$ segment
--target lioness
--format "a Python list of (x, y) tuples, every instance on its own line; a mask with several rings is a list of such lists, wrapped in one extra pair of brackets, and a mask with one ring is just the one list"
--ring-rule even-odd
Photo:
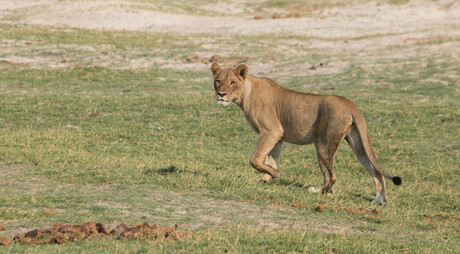
[(324, 177), (324, 181), (321, 187), (310, 187), (308, 191), (325, 193), (329, 192), (336, 181), (336, 176), (333, 169), (334, 155), (343, 137), (348, 142), (358, 159), (371, 175), (376, 189), (376, 198), (372, 203), (385, 204), (385, 185), (383, 176), (392, 180), (395, 185), (401, 185), (401, 178), (397, 176), (391, 176), (381, 170), (376, 162), (374, 151), (371, 145), (363, 115), (353, 102), (343, 97), (332, 95), (321, 95), (298, 92), (284, 88), (269, 78), (259, 78), (248, 75), (248, 66), (240, 65), (235, 68), (223, 69), (215, 63), (210, 67), (214, 78), (215, 98), (218, 105), (228, 106), (232, 101), (242, 109), (247, 120), (255, 132), (259, 134), (257, 145), (249, 161), (251, 166), (264, 174), (260, 181), (268, 183), (271, 179), (280, 177), (277, 167), (283, 141), (301, 145), (315, 143), (319, 165)]

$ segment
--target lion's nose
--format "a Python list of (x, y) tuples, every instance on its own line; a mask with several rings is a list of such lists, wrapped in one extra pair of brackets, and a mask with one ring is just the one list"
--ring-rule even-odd
[(217, 93), (220, 97), (224, 97), (227, 93)]

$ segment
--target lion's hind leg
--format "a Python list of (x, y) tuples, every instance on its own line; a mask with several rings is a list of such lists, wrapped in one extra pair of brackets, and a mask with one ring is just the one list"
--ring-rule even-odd
[[(339, 145), (342, 140), (349, 132), (352, 123), (352, 119), (344, 114), (342, 108), (338, 108), (333, 105), (325, 104), (324, 106), (316, 127), (316, 132), (314, 138), (314, 142), (317, 154), (318, 164), (323, 174), (324, 180), (321, 187), (310, 187), (308, 191), (315, 192), (326, 193), (330, 192), (336, 181), (336, 176), (334, 172), (334, 157)], [(336, 100), (341, 98), (331, 96), (329, 100)]]
[(353, 126), (350, 133), (345, 138), (351, 147), (356, 156), (363, 166), (370, 174), (374, 183), (376, 194), (376, 198), (373, 203), (384, 205), (386, 200), (385, 199), (385, 184), (383, 176), (375, 169), (373, 164), (371, 160), (365, 151), (360, 135), (358, 131), (355, 126)]
[[(334, 157), (339, 145), (345, 134), (348, 130), (350, 128), (345, 125), (344, 124), (343, 128), (337, 128), (337, 126), (330, 128), (321, 128), (316, 138), (314, 143), (316, 148), (318, 163), (321, 170), (323, 174), (324, 179), (323, 183), (321, 187), (310, 187), (308, 190), (312, 192), (329, 193), (332, 189), (332, 188), (336, 181), (336, 176), (334, 170)], [(336, 131), (339, 129), (341, 131)]]
[(336, 176), (334, 170), (334, 156), (337, 150), (339, 144), (342, 137), (336, 139), (336, 141), (324, 144), (320, 142), (315, 142), (316, 149), (317, 153), (317, 157), (319, 166), (323, 174), (323, 183), (321, 187), (310, 187), (308, 190), (311, 192), (319, 192), (324, 194), (332, 191), (332, 187), (336, 181)]

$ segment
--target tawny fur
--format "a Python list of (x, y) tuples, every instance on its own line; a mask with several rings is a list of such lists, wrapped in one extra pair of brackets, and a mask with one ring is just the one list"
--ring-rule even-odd
[(261, 181), (268, 182), (273, 178), (279, 178), (277, 167), (283, 141), (300, 145), (315, 143), (318, 162), (324, 178), (322, 186), (317, 188), (311, 187), (309, 191), (325, 193), (329, 192), (336, 181), (336, 176), (334, 172), (334, 155), (342, 139), (346, 140), (352, 148), (356, 156), (372, 177), (376, 191), (375, 203), (384, 204), (385, 200), (385, 183), (383, 177), (389, 178), (398, 186), (401, 182), (401, 178), (388, 175), (378, 167), (373, 149), (371, 145), (363, 115), (353, 102), (343, 97), (332, 95), (321, 95), (299, 92), (284, 88), (269, 78), (259, 78), (248, 75), (248, 66), (240, 65), (234, 69), (222, 69), (218, 64), (214, 63), (211, 68), (214, 78), (215, 98), (219, 105), (226, 106), (233, 102), (241, 108), (247, 120), (255, 132), (259, 134), (257, 145), (250, 159), (251, 166), (264, 174)]

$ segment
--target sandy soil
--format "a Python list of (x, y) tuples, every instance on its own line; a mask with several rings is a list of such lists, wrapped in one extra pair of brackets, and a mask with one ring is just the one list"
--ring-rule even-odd
[[(172, 14), (149, 10), (156, 7), (152, 4), (134, 4), (129, 2), (111, 1), (67, 1), (59, 2), (55, 0), (43, 1), (45, 0), (36, 1), (32, 0), (14, 1), (2, 0), (0, 6), (0, 19), (14, 12), (23, 12), (27, 15), (19, 23), (54, 26), (66, 26), (93, 29), (128, 30), (135, 31), (168, 32), (175, 32), (183, 34), (198, 33), (241, 34), (251, 35), (258, 34), (284, 33), (325, 38), (335, 38), (364, 36), (373, 34), (377, 31), (382, 34), (415, 32), (453, 24), (460, 24), (460, 3), (454, 0), (414, 2), (404, 5), (379, 5), (374, 3), (323, 10), (314, 12), (312, 17), (305, 17), (297, 19), (270, 19), (254, 20), (249, 16), (237, 17), (212, 17)], [(222, 3), (218, 9), (238, 14), (238, 9), (232, 4), (226, 5)], [(212, 8), (208, 6), (204, 7), (208, 10)]]
[[(275, 19), (268, 18), (257, 20), (252, 18), (259, 13), (244, 6), (244, 1), (201, 6), (202, 11), (209, 12), (212, 16), (204, 16), (177, 14), (155, 11), (160, 8), (154, 4), (128, 2), (112, 0), (89, 1), (27, 0), (0, 0), (0, 22), (8, 24), (29, 24), (59, 27), (71, 27), (93, 29), (164, 32), (194, 35), (194, 39), (207, 41), (202, 47), (203, 51), (194, 53), (206, 58), (210, 57), (209, 52), (230, 57), (238, 48), (224, 48), (213, 40), (212, 34), (223, 35), (241, 34), (245, 35), (266, 34), (281, 34), (307, 36), (306, 40), (292, 39), (281, 41), (276, 49), (287, 57), (306, 53), (299, 47), (315, 49), (338, 55), (345, 53), (359, 55), (370, 51), (375, 54), (389, 46), (409, 44), (433, 38), (446, 37), (460, 38), (460, 2), (454, 0), (428, 1), (414, 1), (404, 5), (383, 5), (372, 3), (318, 10), (308, 13), (308, 17)], [(59, 47), (73, 47), (81, 52), (77, 55), (70, 56), (64, 61), (56, 54), (50, 55), (29, 55), (17, 51), (27, 42), (0, 40), (0, 52), (3, 56), (0, 60), (15, 64), (23, 64), (33, 68), (44, 66), (54, 68), (67, 67), (76, 62), (84, 65), (89, 64), (112, 68), (131, 69), (148, 69), (158, 66), (169, 69), (192, 70), (201, 70), (209, 68), (201, 63), (187, 62), (182, 59), (174, 59), (127, 57), (112, 55), (105, 56), (79, 45), (60, 45)], [(279, 65), (279, 61), (266, 61), (262, 59), (252, 59), (251, 67), (253, 75), (265, 75)], [(450, 52), (458, 59), (460, 43), (456, 41), (439, 45), (427, 46), (423, 49), (425, 55), (434, 52)], [(339, 73), (348, 67), (348, 63), (337, 59), (310, 74), (326, 74)], [(279, 68), (278, 75), (289, 73), (303, 73), (316, 63), (308, 62), (305, 55), (306, 63)], [(396, 54), (390, 54), (386, 57), (409, 57), (415, 54), (419, 54), (419, 50), (402, 50)], [(362, 38), (345, 43), (341, 40), (328, 39)], [(125, 54), (134, 56), (139, 54), (133, 51)], [(43, 50), (37, 47), (36, 51)], [(270, 12), (276, 10), (264, 10)]]

